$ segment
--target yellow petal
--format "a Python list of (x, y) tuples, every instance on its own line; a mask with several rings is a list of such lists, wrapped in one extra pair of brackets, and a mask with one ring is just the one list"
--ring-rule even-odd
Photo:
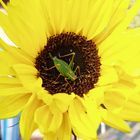
[(7, 53), (9, 52), (4, 51), (0, 51), (0, 61), (1, 59), (0, 64), (0, 76), (15, 75), (15, 73), (11, 68), (12, 65), (17, 63), (18, 62)]
[[(138, 29), (129, 30), (124, 33), (120, 35), (119, 34), (119, 39), (115, 42), (113, 43), (116, 43), (111, 46), (108, 46), (109, 48), (101, 54), (102, 58), (102, 62), (103, 64), (112, 65), (116, 63), (121, 62), (122, 67), (127, 73), (132, 74), (134, 73), (136, 75), (140, 74), (140, 66), (139, 62), (140, 56), (139, 57), (140, 50), (138, 46), (138, 45), (140, 42), (139, 37), (140, 39), (140, 28), (136, 28)], [(131, 66), (130, 64), (131, 62)]]
[(92, 99), (85, 95), (84, 98), (84, 102), (83, 103), (87, 111), (87, 115), (89, 119), (90, 120), (94, 130), (97, 130), (99, 126), (99, 125), (101, 122), (101, 120), (99, 112), (98, 107), (94, 99)]
[(27, 54), (22, 51), (21, 50), (20, 48), (13, 46), (11, 46), (7, 44), (0, 38), (0, 44), (1, 44), (3, 49), (7, 52), (8, 52), (9, 55), (15, 59), (17, 59), (14, 61), (18, 62), (16, 61), (18, 60), (19, 63), (23, 63), (32, 65), (35, 63), (31, 62), (34, 60), (30, 59), (31, 58), (27, 56), (29, 55), (25, 55)]
[(51, 140), (49, 139), (54, 140), (71, 140), (71, 134), (72, 136), (71, 131), (71, 126), (69, 117), (67, 112), (66, 111), (63, 115), (63, 120), (61, 125), (57, 132), (53, 133), (53, 132), (46, 133), (44, 136), (43, 140), (49, 140), (47, 139)]
[(51, 1), (41, 1), (42, 11), (43, 9), (45, 19), (46, 21), (46, 33), (47, 37), (51, 37), (49, 36), (56, 34), (56, 31), (53, 20), (52, 18), (54, 18), (50, 15), (54, 12), (49, 12), (49, 8), (50, 4)]
[(17, 94), (15, 95), (6, 96), (2, 97), (1, 95), (0, 100), (0, 119), (8, 118), (12, 117), (17, 116), (17, 114), (21, 112), (28, 101), (31, 95), (32, 94), (24, 94), (26, 95), (21, 94), (23, 95)]
[(48, 91), (42, 88), (36, 93), (38, 94), (38, 98), (42, 100), (46, 105), (50, 105), (51, 104), (53, 100), (53, 96), (51, 94), (50, 95)]
[(52, 101), (50, 105), (49, 106), (50, 109), (53, 114), (58, 114), (63, 113), (61, 111), (57, 106), (55, 101)]
[(55, 102), (57, 107), (58, 107), (58, 108), (62, 113), (67, 111), (70, 104), (74, 98), (75, 97), (72, 93), (72, 95), (69, 95), (65, 93), (56, 93), (58, 94), (54, 94), (53, 97), (53, 102)]
[(61, 4), (59, 0), (52, 0), (54, 1), (49, 0), (47, 1), (41, 1), (43, 11), (45, 15), (47, 27), (46, 29), (47, 36), (51, 36), (50, 35), (62, 33), (63, 30), (64, 32), (64, 27), (66, 26), (65, 24), (66, 18), (65, 13), (66, 15), (66, 9), (67, 11), (66, 7), (68, 2), (64, 0), (61, 0)]
[[(45, 45), (46, 44), (45, 25), (44, 14), (43, 16), (42, 10), (40, 5), (40, 1), (36, 0), (35, 0), (33, 4), (32, 1), (28, 1), (28, 5), (26, 5), (26, 1), (18, 2), (18, 6), (15, 5), (15, 3), (12, 3), (12, 7), (10, 4), (8, 7), (7, 11), (8, 15), (3, 15), (5, 14), (0, 13), (0, 18), (1, 22), (0, 24), (6, 33), (10, 38), (16, 45), (21, 47), (25, 52), (34, 57), (37, 55), (39, 49)], [(30, 11), (30, 7), (32, 7), (32, 12)], [(38, 19), (37, 21), (36, 17), (37, 15)], [(26, 28), (28, 30), (23, 30)], [(26, 11), (25, 9), (26, 6)], [(28, 53), (31, 52), (33, 53)], [(32, 24), (33, 23), (35, 24)], [(22, 27), (24, 28), (21, 28)]]
[[(66, 30), (65, 28), (66, 33), (67, 31), (72, 32), (78, 33), (82, 30), (84, 26), (86, 21), (85, 22), (85, 18), (87, 18), (88, 10), (89, 6), (89, 2), (91, 1), (88, 0), (71, 0), (73, 1), (69, 1), (67, 9), (67, 13), (66, 14), (68, 15), (64, 15), (67, 17), (66, 26)], [(72, 9), (74, 10), (71, 10)]]
[(113, 6), (112, 13), (111, 11), (112, 15), (108, 24), (104, 30), (98, 35), (94, 38), (94, 40), (96, 43), (97, 44), (101, 43), (102, 41), (106, 39), (117, 26), (117, 24), (118, 26), (120, 22), (121, 24), (121, 22), (126, 16), (128, 9), (128, 8), (130, 4), (130, 0), (123, 0), (125, 1), (120, 0), (116, 0), (115, 2), (114, 0)]
[[(104, 1), (104, 4), (101, 4), (101, 0), (98, 0), (97, 3), (98, 5), (98, 3), (100, 4), (99, 7), (92, 7), (92, 11), (94, 11), (94, 13), (90, 16), (92, 16), (92, 20), (89, 23), (87, 27), (88, 27), (88, 31), (87, 35), (86, 35), (88, 39), (92, 39), (102, 31), (103, 31), (106, 27), (107, 26), (112, 14), (113, 5), (114, 1), (112, 0), (108, 1)], [(96, 12), (95, 10), (96, 8)]]
[(121, 111), (120, 110), (119, 116), (126, 120), (133, 121), (140, 121), (140, 97), (139, 93), (135, 94), (137, 93), (133, 93), (128, 100)]
[(63, 120), (59, 130), (58, 131), (58, 140), (71, 140), (71, 123), (67, 112), (63, 114)]
[(54, 133), (50, 133), (46, 134), (43, 138), (43, 140), (58, 140), (57, 137), (58, 136)]
[(81, 101), (76, 98), (77, 99), (74, 99), (69, 108), (69, 114), (72, 126), (72, 128), (74, 132), (77, 136), (85, 139), (92, 138), (96, 138), (96, 129), (94, 129), (94, 124), (93, 126), (92, 121), (90, 121), (88, 116), (86, 112), (87, 111), (81, 102)]
[(122, 119), (130, 121), (134, 121), (139, 122), (140, 120), (140, 112), (134, 110), (130, 110), (130, 111), (127, 109), (123, 109), (120, 113), (119, 115)]
[[(115, 90), (110, 91), (112, 90), (107, 90), (104, 95), (104, 103), (107, 108), (113, 111), (114, 110), (119, 110), (123, 108), (127, 100), (127, 96), (126, 98), (123, 94), (123, 92), (127, 92), (122, 90), (122, 92), (117, 91), (114, 89)], [(114, 99), (116, 100), (113, 100)]]
[(19, 4), (20, 0), (11, 0), (10, 3), (7, 4), (12, 5), (14, 6), (18, 4)]
[(20, 87), (15, 87), (11, 85), (11, 87), (4, 88), (0, 88), (0, 96), (8, 96), (17, 94), (21, 95), (25, 95), (26, 94), (31, 92), (23, 87), (18, 86)]
[(14, 65), (13, 67), (19, 75), (22, 74), (20, 75), (25, 74), (32, 74), (36, 76), (37, 76), (37, 71), (35, 67), (30, 65), (22, 64), (16, 64), (18, 65)]
[(49, 126), (48, 131), (49, 132), (54, 132), (59, 129), (60, 126), (62, 122), (62, 117), (63, 117), (61, 113), (57, 114), (53, 114), (53, 117)]
[(20, 123), (19, 127), (20, 125), (20, 130), (22, 138), (22, 139), (26, 140), (30, 140), (31, 135), (36, 128), (37, 130), (37, 126), (35, 122), (34, 121), (34, 114), (37, 108), (41, 106), (42, 104), (42, 102), (37, 99), (35, 95), (32, 95), (32, 96), (29, 101), (26, 105), (22, 113), (21, 114)]
[(131, 101), (129, 102), (136, 104), (137, 106), (140, 102), (140, 97), (139, 90), (138, 88), (138, 92), (131, 94), (131, 95), (128, 101)]
[(42, 133), (46, 133), (48, 131), (46, 130), (49, 126), (50, 120), (52, 119), (52, 115), (48, 107), (46, 106), (42, 106), (44, 107), (41, 107), (38, 109), (37, 110), (35, 113), (35, 121), (38, 125), (39, 128)]
[(2, 77), (0, 77), (0, 84), (20, 84), (20, 82), (16, 77), (4, 76)]
[(35, 67), (29, 65), (23, 64), (17, 64), (13, 66), (13, 68), (16, 72), (20, 80), (24, 86), (26, 88), (32, 91), (32, 92), (36, 91), (37, 92), (42, 86), (42, 79), (39, 77), (37, 77), (37, 69), (36, 71)]
[[(94, 21), (96, 18), (97, 20), (96, 16), (97, 17), (99, 18), (98, 19), (102, 17), (98, 16), (97, 16), (98, 10), (98, 9), (103, 7), (102, 2), (101, 0), (96, 0), (98, 1), (91, 1), (89, 2), (87, 16), (86, 14), (87, 17), (85, 18), (89, 19), (83, 23), (85, 23), (83, 30), (83, 35), (86, 36), (87, 36), (89, 31), (90, 31), (90, 28), (93, 28), (91, 29), (96, 28), (94, 27), (98, 24), (94, 24), (93, 20)], [(95, 35), (94, 31), (92, 34), (93, 35), (94, 34)]]
[(35, 113), (35, 122), (37, 123), (40, 130), (43, 134), (50, 133), (55, 133), (59, 128), (62, 122), (62, 114), (57, 114), (59, 113), (52, 114), (51, 111), (48, 106), (44, 105), (46, 106), (43, 106), (37, 109), (37, 111)]
[(96, 87), (92, 89), (88, 92), (87, 96), (95, 101), (97, 105), (99, 105), (103, 102), (104, 98), (104, 95), (105, 87)]
[(126, 16), (119, 26), (116, 28), (115, 32), (117, 32), (121, 30), (126, 30), (131, 21), (132, 21), (134, 17), (134, 15), (135, 17), (138, 12), (140, 8), (140, 1), (136, 1), (132, 7), (132, 9), (131, 7), (129, 11), (128, 9), (128, 12)]
[(116, 40), (118, 40), (118, 38), (121, 39), (121, 33), (122, 33), (127, 30), (128, 26), (134, 17), (138, 12), (138, 11), (140, 8), (140, 1), (136, 1), (133, 7), (130, 9), (126, 8), (129, 9), (125, 12), (127, 12), (126, 16), (124, 16), (123, 20), (120, 20), (122, 21), (118, 24), (117, 25), (113, 30), (111, 34), (106, 38), (106, 41), (105, 39), (100, 47), (102, 51), (102, 52), (106, 49), (107, 51), (107, 47), (109, 49), (111, 44), (113, 44), (114, 42), (114, 45)]
[[(106, 107), (114, 112), (120, 112), (127, 103), (129, 99), (131, 99), (134, 93), (136, 96), (135, 92), (137, 92), (137, 88), (136, 90), (135, 85), (132, 81), (132, 84), (131, 81), (127, 81), (125, 78), (124, 80), (122, 79), (119, 82), (119, 83), (114, 84), (107, 89), (106, 90), (104, 94), (104, 103)], [(115, 100), (111, 100), (113, 99), (115, 98)], [(124, 77), (120, 75), (122, 77), (120, 78)]]
[[(140, 105), (139, 107), (140, 103), (136, 103), (132, 101), (128, 101), (124, 107), (124, 109), (132, 111), (136, 112), (140, 112)], [(123, 109), (122, 110), (123, 112)], [(130, 111), (128, 111), (128, 112), (129, 112)]]
[(109, 111), (105, 109), (101, 109), (101, 113), (103, 121), (104, 122), (108, 125), (123, 132), (130, 132), (131, 130), (127, 123), (120, 118), (120, 117), (115, 114), (114, 114)]
[(116, 70), (114, 70), (116, 69), (111, 66), (103, 66), (105, 65), (101, 66), (101, 70), (100, 74), (101, 74), (98, 81), (96, 85), (99, 86), (106, 85), (114, 83), (118, 81), (118, 75)]

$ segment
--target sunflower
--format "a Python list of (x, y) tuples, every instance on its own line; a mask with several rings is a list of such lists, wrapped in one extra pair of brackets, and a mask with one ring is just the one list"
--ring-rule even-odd
[(38, 128), (44, 136), (44, 140), (70, 140), (72, 136), (88, 140), (97, 139), (97, 130), (101, 122), (103, 122), (112, 127), (124, 132), (130, 132), (130, 129), (125, 120), (136, 121), (140, 121), (140, 97), (139, 93), (140, 59), (140, 49), (139, 45), (140, 41), (140, 28), (133, 29), (129, 29), (128, 26), (140, 8), (140, 1), (136, 1), (132, 8), (129, 7), (131, 0), (103, 0), (31, 0), (12, 0), (6, 5), (1, 1), (2, 6), (5, 8), (6, 13), (0, 12), (0, 25), (8, 36), (13, 41), (13, 45), (9, 45), (0, 38), (0, 43), (2, 50), (0, 54), (0, 119), (16, 116), (19, 112), (21, 114), (20, 121), (20, 129), (23, 140), (29, 140), (34, 130)]

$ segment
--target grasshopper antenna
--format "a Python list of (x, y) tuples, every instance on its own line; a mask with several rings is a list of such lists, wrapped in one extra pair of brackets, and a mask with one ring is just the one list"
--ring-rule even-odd
[(51, 53), (49, 51), (49, 55), (52, 60), (53, 58), (53, 57)]

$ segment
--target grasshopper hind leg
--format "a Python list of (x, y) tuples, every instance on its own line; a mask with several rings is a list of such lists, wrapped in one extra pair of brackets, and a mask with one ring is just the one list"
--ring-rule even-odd
[(74, 69), (74, 73), (77, 75), (80, 75), (80, 66), (76, 66), (75, 71)]
[(58, 82), (57, 82), (60, 77), (61, 76), (63, 75), (59, 74), (56, 79), (51, 83), (56, 84), (60, 83)]
[(74, 64), (75, 52), (71, 52), (71, 53), (64, 55), (61, 56), (60, 53), (58, 54), (59, 58), (64, 58), (65, 57), (72, 56), (72, 58), (70, 60), (69, 66), (72, 70), (74, 66)]
[(44, 70), (49, 71), (57, 67), (53, 66), (49, 68), (46, 67)]
[(72, 87), (68, 81), (67, 78), (64, 78), (64, 79), (71, 89), (72, 91)]

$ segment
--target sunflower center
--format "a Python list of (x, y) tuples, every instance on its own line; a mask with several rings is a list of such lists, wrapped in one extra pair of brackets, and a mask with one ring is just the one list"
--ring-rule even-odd
[(69, 94), (72, 92), (82, 97), (84, 93), (85, 95), (90, 89), (94, 88), (94, 86), (97, 82), (100, 75), (100, 59), (98, 55), (98, 51), (95, 44), (92, 40), (87, 40), (87, 38), (83, 36), (78, 35), (74, 33), (70, 32), (71, 33), (62, 33), (48, 38), (47, 44), (44, 48), (38, 55), (36, 59), (35, 66), (38, 70), (39, 71), (38, 75), (42, 78), (43, 82), (42, 86), (52, 94), (61, 93), (65, 93)]

